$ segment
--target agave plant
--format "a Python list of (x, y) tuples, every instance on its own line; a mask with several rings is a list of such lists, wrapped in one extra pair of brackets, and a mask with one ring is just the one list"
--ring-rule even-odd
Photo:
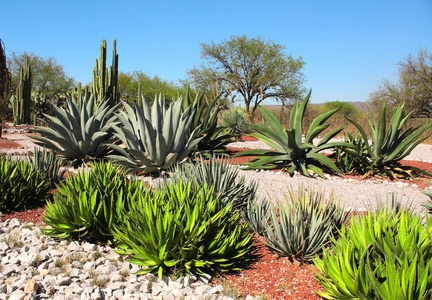
[(27, 161), (34, 166), (35, 169), (43, 174), (46, 178), (50, 184), (50, 188), (54, 188), (56, 184), (59, 184), (67, 170), (65, 166), (61, 171), (62, 163), (62, 159), (58, 157), (51, 151), (47, 151), (46, 149), (42, 149), (35, 146), (33, 153), (33, 155), (27, 154)]
[(251, 131), (248, 125), (249, 125), (249, 120), (244, 111), (239, 109), (233, 109), (224, 112), (221, 122), (228, 132), (228, 133), (238, 137), (242, 135), (250, 133)]
[(188, 88), (183, 103), (183, 109), (185, 110), (190, 106), (192, 106), (192, 110), (195, 114), (189, 132), (191, 133), (198, 127), (200, 127), (196, 137), (201, 137), (201, 139), (193, 150), (193, 153), (207, 154), (226, 153), (226, 145), (231, 142), (231, 138), (235, 135), (225, 133), (224, 127), (218, 126), (218, 115), (222, 108), (222, 106), (216, 103), (220, 97), (216, 97), (207, 104), (204, 100), (204, 94), (200, 93), (197, 94), (193, 102), (191, 100)]
[(108, 156), (127, 167), (129, 172), (140, 173), (138, 172), (153, 173), (167, 170), (176, 163), (185, 159), (202, 138), (196, 138), (201, 127), (199, 126), (189, 135), (189, 129), (193, 121), (194, 113), (189, 106), (182, 114), (182, 100), (180, 99), (165, 108), (165, 99), (160, 95), (154, 102), (152, 108), (143, 96), (142, 98), (142, 108), (137, 104), (135, 104), (135, 110), (125, 102), (122, 103), (126, 111), (122, 111), (117, 115), (123, 126), (114, 125), (115, 135), (123, 143), (125, 147), (112, 144), (110, 147), (118, 153)]
[(325, 249), (322, 258), (316, 258), (314, 262), (318, 269), (317, 278), (327, 292), (318, 292), (324, 299), (430, 299), (432, 288), (432, 267), (431, 263), (432, 255), (432, 219), (427, 217), (424, 219), (420, 216), (403, 209), (398, 212), (392, 209), (384, 208), (374, 213), (370, 212), (365, 216), (354, 218), (349, 225), (342, 228), (338, 239), (333, 239), (331, 243), (332, 249)]
[(396, 177), (412, 177), (413, 171), (425, 174), (432, 177), (432, 174), (418, 168), (407, 166), (403, 166), (398, 162), (409, 155), (414, 148), (430, 136), (430, 134), (426, 136), (421, 137), (426, 130), (431, 127), (432, 123), (427, 124), (422, 127), (418, 125), (409, 128), (404, 131), (402, 129), (412, 112), (408, 113), (404, 111), (404, 104), (396, 108), (392, 116), (388, 129), (386, 119), (386, 107), (385, 103), (380, 113), (379, 120), (376, 119), (368, 106), (370, 116), (369, 121), (371, 144), (369, 141), (369, 137), (361, 125), (357, 122), (347, 117), (350, 122), (355, 125), (360, 132), (362, 136), (366, 151), (366, 156), (362, 151), (361, 155), (348, 149), (346, 153), (362, 160), (367, 167), (367, 171), (364, 175), (364, 177), (371, 175), (386, 175), (392, 179)]
[(313, 145), (313, 140), (325, 130), (330, 125), (323, 125), (338, 109), (331, 110), (318, 116), (313, 120), (303, 142), (302, 131), (302, 123), (307, 105), (309, 101), (311, 93), (310, 92), (300, 105), (298, 100), (294, 106), (290, 116), (290, 130), (285, 129), (273, 114), (263, 107), (259, 107), (266, 120), (270, 125), (271, 129), (258, 125), (248, 125), (257, 132), (250, 135), (264, 142), (276, 151), (262, 150), (248, 150), (240, 152), (237, 156), (258, 156), (246, 164), (248, 169), (270, 169), (281, 168), (290, 174), (297, 170), (303, 175), (308, 176), (312, 176), (311, 171), (324, 178), (323, 167), (335, 172), (340, 173), (340, 172), (330, 158), (318, 152), (338, 146), (343, 146), (350, 147), (349, 144), (341, 142), (328, 142), (331, 139), (343, 130), (345, 126), (333, 130), (325, 135), (317, 145)]
[[(352, 146), (349, 148), (339, 146), (335, 147), (335, 151), (330, 156), (334, 161), (337, 167), (345, 174), (355, 174), (353, 175), (365, 174), (367, 171), (367, 164), (364, 159), (367, 155), (366, 143), (363, 139), (360, 133), (356, 134), (349, 132), (344, 135), (344, 142), (349, 144)], [(355, 155), (350, 154), (355, 152)]]
[(320, 191), (316, 192), (310, 188), (306, 189), (301, 186), (296, 194), (291, 187), (289, 190), (289, 201), (282, 203), (275, 203), (270, 206), (270, 212), (262, 219), (264, 223), (260, 227), (264, 228), (263, 232), (264, 242), (271, 250), (282, 256), (286, 256), (291, 260), (298, 260), (302, 263), (306, 261), (310, 261), (317, 255), (321, 255), (323, 250), (330, 242), (330, 237), (336, 235), (343, 225), (347, 224), (352, 213), (346, 212), (344, 207), (337, 202), (335, 198), (331, 195), (328, 199), (324, 199), (324, 193)]
[(115, 111), (117, 107), (109, 107), (108, 101), (104, 101), (95, 107), (95, 98), (93, 94), (91, 97), (86, 97), (81, 101), (74, 98), (68, 99), (66, 108), (55, 106), (53, 112), (55, 116), (45, 115), (46, 119), (38, 119), (48, 127), (38, 126), (33, 131), (39, 135), (31, 135), (37, 145), (50, 149), (61, 156), (73, 166), (76, 167), (86, 162), (102, 158), (106, 155), (109, 149), (105, 143), (113, 143), (113, 131), (112, 126), (116, 124), (116, 118)]
[(240, 177), (238, 176), (239, 170), (237, 167), (230, 164), (228, 159), (224, 159), (221, 157), (211, 156), (209, 160), (205, 160), (203, 156), (199, 156), (197, 161), (185, 163), (174, 167), (170, 173), (172, 173), (171, 180), (174, 182), (178, 182), (186, 178), (191, 182), (194, 189), (200, 189), (204, 183), (208, 186), (214, 186), (214, 191), (217, 196), (221, 198), (226, 205), (233, 204), (234, 210), (242, 210), (249, 201), (253, 201), (256, 197), (257, 191), (257, 183), (252, 181), (253, 182), (246, 183), (244, 176)]

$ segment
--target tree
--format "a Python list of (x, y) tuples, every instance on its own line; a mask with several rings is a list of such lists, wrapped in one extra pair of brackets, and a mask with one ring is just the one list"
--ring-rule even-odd
[(413, 112), (412, 117), (432, 117), (432, 55), (425, 50), (420, 50), (416, 57), (410, 55), (401, 61), (399, 64), (398, 74), (399, 78), (397, 83), (393, 83), (388, 80), (384, 80), (378, 90), (370, 94), (369, 99), (375, 107), (381, 107), (385, 103), (392, 107), (400, 106), (404, 101), (406, 109)]
[(167, 102), (175, 101), (179, 96), (182, 92), (182, 88), (176, 86), (173, 82), (169, 82), (164, 80), (157, 76), (155, 76), (152, 78), (141, 71), (135, 71), (132, 73), (126, 73), (120, 72), (118, 78), (118, 84), (121, 97), (122, 100), (130, 102), (137, 100), (138, 90), (140, 85), (140, 91), (151, 104), (155, 98), (155, 94), (162, 94), (165, 98)]
[(247, 114), (251, 120), (256, 109), (265, 99), (271, 98), (281, 102), (284, 104), (288, 101), (297, 99), (303, 94), (304, 90), (302, 86), (304, 79), (303, 75), (300, 71), (305, 64), (301, 57), (296, 59), (290, 55), (284, 53), (285, 46), (277, 44), (270, 40), (266, 41), (261, 38), (255, 38), (249, 39), (245, 36), (232, 36), (230, 39), (216, 45), (213, 41), (209, 44), (201, 43), (202, 48), (201, 57), (208, 61), (200, 67), (199, 74), (211, 74), (211, 80), (221, 86), (221, 91), (232, 95), (232, 99), (238, 96), (244, 101)]
[(12, 90), (15, 91), (19, 83), (19, 77), (20, 67), (24, 65), (25, 58), (28, 56), (33, 75), (32, 80), (32, 91), (45, 96), (48, 100), (53, 101), (56, 97), (65, 93), (74, 86), (74, 78), (67, 76), (63, 68), (53, 57), (43, 58), (33, 53), (21, 52), (18, 53), (12, 52), (8, 61), (8, 67), (11, 73), (12, 83)]
[[(0, 40), (0, 107), (3, 107), (4, 100), (8, 97), (11, 82), (10, 73), (7, 67), (6, 54), (4, 49), (4, 45), (1, 39)], [(1, 139), (2, 123), (2, 113), (0, 113), (0, 137)]]

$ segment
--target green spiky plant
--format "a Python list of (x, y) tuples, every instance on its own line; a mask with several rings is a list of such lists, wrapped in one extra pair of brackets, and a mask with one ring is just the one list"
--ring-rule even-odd
[(345, 226), (341, 229), (339, 238), (332, 240), (331, 249), (325, 249), (322, 258), (316, 258), (314, 262), (318, 269), (317, 278), (327, 292), (317, 292), (326, 299), (430, 299), (432, 288), (432, 230), (432, 221), (429, 217), (423, 218), (404, 209), (398, 211), (387, 208), (383, 208), (374, 213), (370, 211), (366, 216), (357, 217), (351, 220), (349, 226)]
[(268, 211), (263, 217), (260, 225), (256, 228), (263, 228), (262, 233), (264, 243), (273, 251), (282, 256), (286, 256), (291, 260), (297, 260), (303, 263), (311, 260), (317, 255), (321, 255), (323, 250), (330, 242), (330, 236), (337, 236), (339, 230), (348, 223), (351, 213), (338, 203), (336, 199), (331, 195), (325, 200), (324, 192), (320, 191), (315, 192), (310, 186), (306, 190), (303, 186), (299, 186), (298, 192), (294, 192), (291, 186), (289, 190), (289, 199), (283, 203), (279, 202), (270, 204)]
[(264, 142), (276, 151), (262, 150), (247, 150), (241, 152), (235, 156), (258, 156), (246, 164), (248, 169), (271, 169), (280, 168), (292, 175), (298, 170), (302, 175), (312, 177), (312, 172), (325, 179), (323, 168), (333, 172), (340, 173), (333, 161), (319, 151), (333, 148), (337, 146), (343, 146), (350, 147), (349, 144), (341, 142), (328, 142), (343, 130), (345, 126), (337, 128), (326, 134), (316, 146), (312, 141), (330, 126), (323, 124), (339, 109), (335, 109), (320, 115), (313, 120), (306, 134), (304, 142), (302, 135), (302, 123), (311, 92), (305, 98), (300, 104), (298, 100), (294, 105), (290, 118), (290, 129), (285, 129), (273, 114), (263, 107), (259, 107), (264, 117), (270, 126), (270, 129), (259, 125), (248, 125), (257, 132), (250, 135)]
[(387, 130), (386, 113), (385, 103), (379, 115), (379, 120), (376, 119), (368, 106), (370, 118), (368, 119), (372, 143), (369, 142), (369, 137), (361, 125), (357, 122), (347, 117), (348, 120), (357, 127), (362, 136), (366, 154), (362, 151), (359, 153), (346, 149), (346, 154), (351, 155), (358, 159), (361, 159), (367, 170), (362, 176), (366, 177), (375, 175), (388, 176), (391, 180), (397, 177), (408, 178), (412, 177), (412, 173), (416, 172), (431, 176), (429, 172), (410, 166), (402, 166), (399, 161), (403, 159), (418, 145), (428, 138), (431, 134), (421, 137), (429, 127), (430, 128), (432, 123), (428, 123), (421, 128), (421, 124), (409, 128), (404, 131), (402, 129), (412, 112), (408, 113), (404, 112), (404, 104), (396, 108), (391, 118), (389, 125)]
[(193, 112), (195, 112), (192, 124), (191, 125), (189, 131), (191, 134), (197, 127), (201, 127), (197, 134), (197, 137), (201, 137), (201, 139), (194, 149), (192, 154), (218, 154), (225, 153), (227, 150), (226, 145), (231, 142), (233, 135), (225, 133), (224, 127), (218, 125), (218, 116), (222, 108), (222, 106), (218, 103), (220, 96), (217, 96), (208, 103), (204, 99), (204, 93), (197, 93), (194, 100), (192, 101), (189, 88), (183, 100), (183, 110), (185, 110), (191, 106)]
[(258, 188), (257, 183), (253, 181), (246, 184), (245, 176), (239, 177), (239, 169), (231, 164), (229, 160), (216, 156), (212, 156), (206, 161), (203, 156), (199, 156), (197, 161), (191, 162), (187, 162), (183, 164), (174, 166), (174, 168), (170, 170), (171, 175), (170, 179), (174, 182), (178, 182), (186, 178), (192, 182), (192, 187), (195, 189), (199, 189), (205, 183), (209, 186), (214, 186), (214, 191), (217, 197), (221, 197), (225, 204), (232, 204), (235, 210), (243, 210), (249, 201), (253, 201), (256, 197)]
[(86, 97), (80, 101), (74, 97), (67, 100), (67, 107), (65, 108), (54, 106), (54, 116), (45, 115), (46, 119), (38, 119), (47, 126), (37, 126), (33, 131), (39, 135), (31, 135), (37, 145), (50, 149), (61, 156), (70, 164), (75, 167), (87, 162), (100, 159), (106, 156), (109, 150), (106, 144), (114, 141), (112, 126), (116, 124), (117, 118), (115, 114), (116, 107), (108, 107), (108, 101), (104, 101), (100, 103), (95, 107), (95, 96)]
[(65, 167), (61, 170), (63, 163), (62, 159), (58, 157), (51, 151), (47, 151), (47, 149), (42, 149), (38, 147), (34, 147), (33, 155), (29, 154), (28, 153), (26, 157), (28, 162), (33, 165), (35, 169), (43, 174), (46, 178), (49, 183), (51, 188), (53, 188), (60, 183), (63, 177), (67, 170), (67, 167)]
[(154, 102), (152, 107), (142, 96), (142, 108), (136, 104), (134, 109), (123, 101), (124, 110), (117, 114), (122, 126), (114, 126), (116, 137), (121, 140), (125, 147), (121, 147), (117, 145), (110, 145), (110, 147), (118, 153), (108, 156), (112, 159), (128, 168), (129, 172), (138, 173), (158, 173), (166, 171), (176, 163), (180, 162), (187, 157), (202, 138), (197, 138), (200, 127), (199, 125), (193, 132), (189, 134), (189, 129), (193, 121), (194, 113), (190, 107), (182, 113), (182, 98), (166, 107), (164, 98), (160, 96)]
[(233, 204), (225, 205), (223, 201), (214, 194), (213, 187), (209, 187), (205, 184), (199, 189), (193, 188), (191, 182), (180, 181), (175, 183), (166, 182), (154, 190), (148, 189), (143, 193), (135, 193), (131, 199), (130, 208), (116, 227), (114, 234), (115, 239), (119, 248), (118, 253), (129, 257), (130, 262), (146, 267), (136, 274), (140, 274), (152, 272), (161, 277), (170, 273), (179, 276), (194, 274), (211, 273), (238, 269), (237, 264), (248, 259), (251, 243), (251, 238), (246, 229), (246, 225), (238, 225), (239, 213), (233, 213)]
[(231, 109), (224, 112), (222, 116), (221, 122), (223, 126), (224, 126), (228, 133), (232, 135), (238, 139), (243, 135), (248, 134), (252, 131), (249, 127), (249, 122), (248, 118), (243, 110), (235, 108), (237, 109)]
[(10, 100), (12, 108), (13, 116), (15, 124), (30, 124), (31, 108), (31, 104), (32, 100), (31, 97), (32, 76), (31, 67), (29, 63), (29, 59), (27, 56), (25, 59), (25, 66), (20, 68), (20, 78), (19, 85), (16, 91), (16, 95), (13, 95)]
[[(353, 133), (349, 132), (344, 135), (344, 142), (350, 144), (351, 148), (336, 146), (334, 151), (329, 157), (333, 159), (337, 167), (345, 174), (362, 175), (367, 173), (367, 166), (364, 159), (367, 155), (366, 143), (363, 139), (360, 133)], [(352, 155), (351, 153), (355, 153), (357, 155)]]

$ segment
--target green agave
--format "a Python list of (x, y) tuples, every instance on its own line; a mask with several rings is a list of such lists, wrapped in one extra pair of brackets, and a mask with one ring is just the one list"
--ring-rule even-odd
[(411, 172), (414, 171), (432, 176), (432, 174), (414, 167), (403, 166), (398, 162), (410, 154), (412, 150), (430, 136), (430, 134), (421, 138), (421, 136), (427, 129), (431, 127), (432, 123), (427, 124), (422, 127), (418, 125), (409, 128), (404, 131), (402, 129), (412, 112), (408, 113), (404, 112), (404, 104), (396, 108), (393, 114), (388, 127), (386, 120), (386, 106), (384, 105), (380, 113), (379, 120), (376, 119), (368, 106), (370, 117), (368, 120), (371, 134), (372, 143), (370, 144), (368, 136), (362, 126), (354, 120), (346, 118), (357, 127), (363, 137), (363, 141), (367, 155), (364, 155), (363, 150), (359, 153), (348, 150), (345, 152), (357, 158), (362, 159), (368, 170), (364, 175), (366, 177), (370, 175), (381, 174), (385, 174), (392, 179), (396, 176), (411, 177)]
[(204, 100), (204, 93), (198, 93), (193, 101), (190, 96), (190, 92), (188, 88), (183, 103), (183, 109), (185, 110), (191, 106), (193, 112), (195, 112), (192, 124), (189, 130), (191, 134), (196, 128), (200, 128), (197, 134), (201, 139), (193, 150), (193, 154), (209, 154), (226, 153), (226, 145), (231, 142), (231, 140), (234, 135), (230, 134), (225, 134), (225, 128), (221, 126), (218, 126), (218, 116), (223, 106), (217, 103), (220, 97), (216, 97), (208, 103)]
[(145, 189), (145, 184), (138, 181), (127, 181), (126, 177), (126, 173), (124, 169), (109, 162), (103, 162), (96, 164), (92, 164), (90, 170), (84, 170), (78, 173), (78, 175), (68, 177), (65, 182), (59, 185), (58, 192), (54, 194), (54, 201), (47, 203), (43, 220), (49, 227), (44, 230), (50, 236), (61, 239), (85, 239), (100, 242), (112, 239), (112, 235), (111, 231), (119, 219), (123, 218), (123, 210), (128, 207), (128, 199), (133, 197), (129, 194), (140, 193)]
[(33, 155), (27, 154), (27, 161), (34, 166), (35, 169), (45, 175), (46, 178), (49, 182), (51, 188), (54, 188), (56, 184), (59, 184), (67, 170), (66, 166), (61, 170), (63, 164), (62, 160), (58, 157), (51, 151), (47, 151), (46, 149), (42, 149), (35, 146), (33, 153)]
[(181, 161), (186, 158), (202, 138), (197, 138), (200, 126), (196, 127), (194, 131), (189, 134), (189, 129), (193, 121), (195, 112), (189, 107), (182, 113), (182, 100), (180, 99), (166, 107), (164, 98), (160, 95), (154, 102), (151, 108), (149, 104), (142, 96), (142, 108), (136, 104), (134, 109), (123, 101), (125, 111), (121, 111), (118, 116), (122, 126), (114, 125), (115, 135), (123, 144), (125, 147), (113, 144), (109, 146), (118, 153), (108, 156), (112, 159), (128, 168), (129, 172), (133, 172), (137, 173), (141, 172), (152, 173), (166, 171), (176, 163)]
[(35, 169), (32, 165), (25, 161), (13, 161), (8, 158), (0, 158), (0, 211), (3, 212), (15, 211), (26, 207), (30, 207), (45, 201), (49, 188), (49, 184), (44, 175)]
[(327, 199), (324, 198), (324, 193), (320, 191), (315, 192), (310, 187), (306, 189), (300, 185), (298, 193), (295, 193), (291, 187), (289, 190), (289, 199), (284, 203), (279, 203), (271, 204), (267, 217), (262, 218), (263, 222), (260, 227), (265, 229), (263, 231), (264, 242), (268, 247), (279, 255), (288, 257), (291, 260), (297, 260), (301, 262), (310, 261), (317, 255), (321, 255), (323, 250), (330, 242), (330, 236), (337, 236), (338, 232), (342, 226), (347, 224), (351, 214), (331, 196)]
[(343, 146), (350, 147), (350, 144), (339, 142), (330, 142), (328, 141), (342, 131), (346, 126), (338, 128), (326, 134), (317, 145), (313, 145), (313, 140), (325, 130), (330, 125), (323, 125), (338, 109), (334, 109), (319, 116), (313, 120), (303, 142), (302, 131), (302, 123), (306, 108), (310, 98), (310, 92), (300, 105), (298, 100), (294, 106), (290, 116), (290, 130), (285, 129), (273, 114), (263, 107), (259, 107), (270, 128), (258, 125), (248, 125), (258, 133), (249, 134), (264, 142), (276, 151), (262, 150), (246, 150), (236, 155), (239, 156), (259, 156), (246, 164), (248, 169), (270, 169), (281, 168), (292, 175), (297, 170), (303, 175), (311, 177), (313, 172), (324, 178), (323, 167), (335, 172), (340, 173), (340, 172), (330, 158), (318, 152), (338, 146)]
[(247, 261), (251, 245), (251, 238), (246, 229), (246, 225), (238, 225), (239, 213), (232, 213), (233, 205), (225, 205), (221, 199), (216, 197), (212, 187), (208, 188), (205, 183), (199, 190), (194, 189), (191, 182), (185, 183), (181, 181), (175, 183), (165, 183), (154, 190), (148, 189), (143, 193), (135, 193), (131, 199), (130, 207), (119, 224), (115, 226), (114, 236), (120, 249), (117, 253), (128, 256), (130, 262), (146, 267), (136, 274), (142, 274), (151, 272), (156, 273), (161, 277), (171, 272), (175, 275), (182, 276), (189, 274), (201, 274), (205, 272), (212, 272), (233, 270), (237, 269), (236, 263)]
[(202, 156), (198, 156), (198, 161), (190, 162), (175, 166), (170, 172), (172, 182), (178, 182), (186, 178), (191, 182), (193, 188), (199, 190), (205, 182), (208, 186), (214, 186), (214, 191), (217, 197), (220, 197), (225, 204), (233, 204), (234, 210), (243, 210), (247, 203), (255, 199), (257, 192), (257, 183), (255, 182), (246, 183), (244, 176), (240, 177), (238, 176), (239, 170), (236, 166), (231, 165), (229, 160), (225, 158), (216, 156), (212, 156), (207, 160)]
[(320, 272), (316, 277), (327, 292), (318, 292), (321, 296), (327, 299), (430, 299), (432, 287), (432, 266), (430, 262), (432, 258), (432, 218), (423, 219), (403, 209), (398, 212), (385, 208), (374, 214), (370, 211), (368, 215), (351, 220), (350, 225), (342, 228), (338, 240), (333, 239), (331, 243), (333, 250), (325, 249), (322, 258), (316, 258), (314, 262)]
[(38, 119), (48, 127), (38, 126), (33, 131), (38, 134), (31, 136), (39, 146), (50, 149), (61, 156), (72, 165), (76, 167), (86, 162), (102, 158), (107, 155), (108, 149), (106, 143), (113, 142), (113, 131), (112, 126), (116, 124), (117, 119), (115, 112), (117, 106), (111, 108), (108, 104), (108, 101), (104, 101), (95, 107), (95, 98), (93, 94), (91, 97), (86, 96), (82, 101), (74, 98), (68, 99), (66, 108), (55, 106), (53, 112), (55, 116), (45, 115), (46, 119)]

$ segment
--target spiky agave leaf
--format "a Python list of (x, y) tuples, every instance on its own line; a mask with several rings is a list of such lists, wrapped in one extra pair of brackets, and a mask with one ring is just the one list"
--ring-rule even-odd
[(340, 127), (326, 134), (318, 144), (314, 145), (313, 140), (325, 130), (330, 125), (323, 125), (338, 109), (327, 112), (314, 119), (309, 128), (304, 141), (302, 135), (302, 123), (305, 112), (311, 93), (311, 91), (301, 103), (297, 100), (290, 115), (290, 130), (285, 129), (275, 116), (269, 111), (263, 107), (259, 107), (270, 128), (258, 125), (249, 125), (258, 133), (250, 134), (250, 135), (264, 142), (276, 151), (262, 150), (250, 150), (241, 152), (235, 156), (244, 156), (253, 155), (258, 157), (246, 163), (248, 169), (270, 169), (281, 168), (292, 175), (295, 171), (299, 171), (303, 175), (310, 176), (314, 173), (325, 179), (323, 168), (326, 168), (332, 172), (341, 173), (331, 159), (318, 152), (339, 146), (351, 147), (350, 144), (342, 142), (328, 142), (334, 137), (342, 131), (346, 126)]
[(106, 155), (108, 149), (105, 143), (113, 142), (113, 131), (112, 126), (116, 124), (117, 118), (115, 114), (116, 107), (109, 107), (108, 100), (101, 102), (95, 109), (95, 98), (93, 94), (91, 97), (86, 96), (83, 101), (79, 101), (73, 97), (67, 100), (67, 107), (65, 108), (54, 106), (54, 116), (45, 115), (46, 119), (38, 119), (46, 126), (36, 126), (34, 132), (40, 135), (32, 135), (31, 138), (35, 140), (35, 144), (52, 150), (60, 155), (73, 166), (78, 166), (85, 162), (102, 158)]
[(199, 126), (189, 134), (189, 129), (193, 120), (194, 113), (189, 106), (183, 113), (182, 110), (182, 100), (180, 99), (165, 108), (165, 101), (163, 97), (158, 96), (151, 107), (143, 96), (142, 99), (143, 108), (136, 104), (133, 108), (123, 101), (124, 110), (117, 114), (122, 126), (113, 126), (115, 132), (115, 136), (123, 142), (124, 147), (112, 144), (108, 146), (118, 153), (109, 157), (126, 166), (130, 172), (139, 173), (139, 172), (152, 173), (164, 171), (168, 170), (172, 165), (185, 159), (202, 138), (196, 138), (201, 126)]

